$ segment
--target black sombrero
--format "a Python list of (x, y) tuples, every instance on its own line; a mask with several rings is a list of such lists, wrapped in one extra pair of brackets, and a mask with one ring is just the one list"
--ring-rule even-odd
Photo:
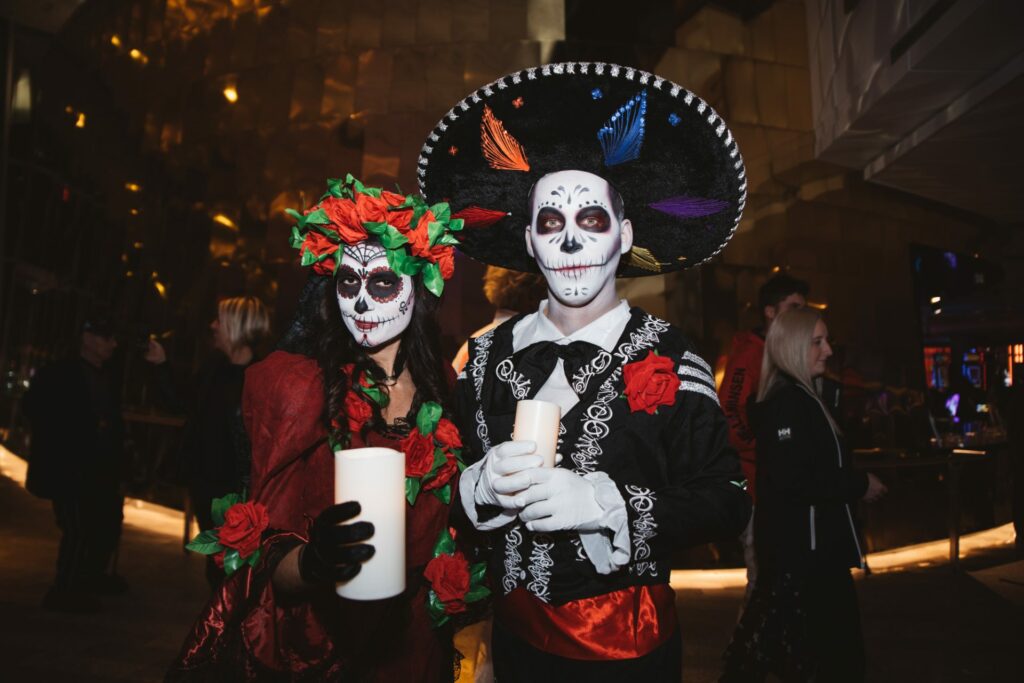
[(746, 197), (745, 169), (736, 142), (724, 121), (708, 104), (683, 87), (648, 72), (615, 64), (573, 62), (550, 64), (513, 73), (475, 91), (451, 109), (429, 135), (418, 160), (419, 187), (429, 202), (449, 201), (455, 216), (466, 220), (466, 228), (459, 236), (462, 252), (487, 263), (521, 271), (538, 270), (524, 248), (523, 229), (529, 222), (528, 194), (534, 182), (548, 173), (569, 169), (586, 171), (603, 177), (621, 193), (634, 230), (634, 250), (622, 260), (617, 275), (628, 277), (658, 274), (698, 265), (720, 252), (738, 225)]

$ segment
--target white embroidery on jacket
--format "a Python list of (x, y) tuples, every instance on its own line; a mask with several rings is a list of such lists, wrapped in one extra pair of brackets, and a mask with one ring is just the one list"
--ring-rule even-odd
[(652, 576), (657, 576), (657, 566), (655, 562), (645, 561), (650, 557), (651, 551), (648, 541), (656, 535), (657, 524), (652, 513), (655, 503), (655, 495), (649, 488), (632, 485), (625, 485), (625, 491), (630, 497), (628, 503), (635, 513), (635, 517), (632, 523), (633, 564), (630, 571), (638, 576), (648, 573)]
[(587, 474), (596, 471), (597, 461), (604, 451), (600, 443), (610, 432), (608, 422), (614, 413), (610, 403), (620, 396), (616, 384), (622, 375), (623, 367), (641, 351), (654, 346), (659, 340), (659, 335), (669, 329), (669, 323), (647, 314), (640, 328), (630, 333), (630, 340), (621, 344), (614, 353), (620, 360), (620, 364), (601, 385), (593, 402), (584, 410), (581, 428), (582, 433), (571, 456), (576, 472)]
[(475, 339), (475, 351), (471, 364), (470, 373), (473, 379), (474, 390), (478, 408), (475, 414), (475, 420), (477, 424), (476, 432), (481, 444), (482, 450), (486, 453), (490, 448), (489, 431), (482, 408), (482, 389), (490, 348), (493, 343), (493, 329)]
[(508, 384), (514, 398), (518, 400), (523, 400), (528, 396), (531, 385), (531, 380), (526, 378), (524, 374), (516, 371), (512, 358), (506, 358), (499, 363), (495, 370), (495, 374), (498, 379)]
[(527, 584), (527, 589), (539, 599), (545, 602), (550, 602), (550, 588), (551, 568), (555, 565), (550, 553), (555, 544), (548, 534), (535, 534), (532, 540), (533, 549), (530, 556), (529, 573), (534, 579)]
[(578, 369), (572, 378), (571, 385), (574, 391), (578, 396), (583, 394), (587, 390), (590, 380), (594, 377), (604, 372), (611, 365), (612, 357), (608, 351), (601, 350), (588, 364)]
[(509, 530), (506, 535), (504, 566), (505, 574), (502, 580), (502, 586), (504, 594), (508, 594), (518, 586), (520, 581), (526, 577), (525, 573), (521, 568), (522, 557), (518, 551), (523, 539), (521, 528), (517, 525)]

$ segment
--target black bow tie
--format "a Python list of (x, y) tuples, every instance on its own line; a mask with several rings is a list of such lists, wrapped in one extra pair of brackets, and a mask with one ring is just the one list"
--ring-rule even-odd
[(572, 379), (580, 369), (588, 364), (601, 350), (599, 346), (588, 342), (577, 341), (564, 345), (550, 341), (535, 343), (521, 350), (513, 355), (513, 362), (516, 371), (522, 373), (531, 383), (530, 395), (534, 395), (547, 381), (553, 372), (560, 358), (563, 362), (563, 370), (568, 383), (573, 386)]

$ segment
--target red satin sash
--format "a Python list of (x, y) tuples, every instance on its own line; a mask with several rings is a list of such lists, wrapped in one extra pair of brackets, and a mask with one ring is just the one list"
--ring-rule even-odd
[(678, 626), (674, 592), (667, 583), (650, 586), (637, 586), (556, 606), (548, 605), (521, 588), (495, 600), (495, 616), (501, 625), (536, 649), (562, 657), (581, 660), (609, 660), (637, 658), (649, 653), (662, 644), (675, 633)]

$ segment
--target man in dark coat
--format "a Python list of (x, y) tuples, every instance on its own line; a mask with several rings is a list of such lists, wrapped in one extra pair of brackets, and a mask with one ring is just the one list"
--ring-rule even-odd
[(41, 369), (35, 376), (23, 402), (23, 411), (30, 421), (32, 437), (27, 487), (34, 495), (51, 500), (61, 535), (55, 579), (43, 602), (44, 607), (61, 611), (90, 612), (99, 608), (93, 594), (123, 592), (126, 588), (123, 580), (109, 571), (121, 534), (123, 498), (119, 487), (123, 453), (123, 427), (120, 408), (120, 384), (109, 363), (117, 345), (110, 320), (98, 317), (87, 320), (82, 326), (78, 354)]

